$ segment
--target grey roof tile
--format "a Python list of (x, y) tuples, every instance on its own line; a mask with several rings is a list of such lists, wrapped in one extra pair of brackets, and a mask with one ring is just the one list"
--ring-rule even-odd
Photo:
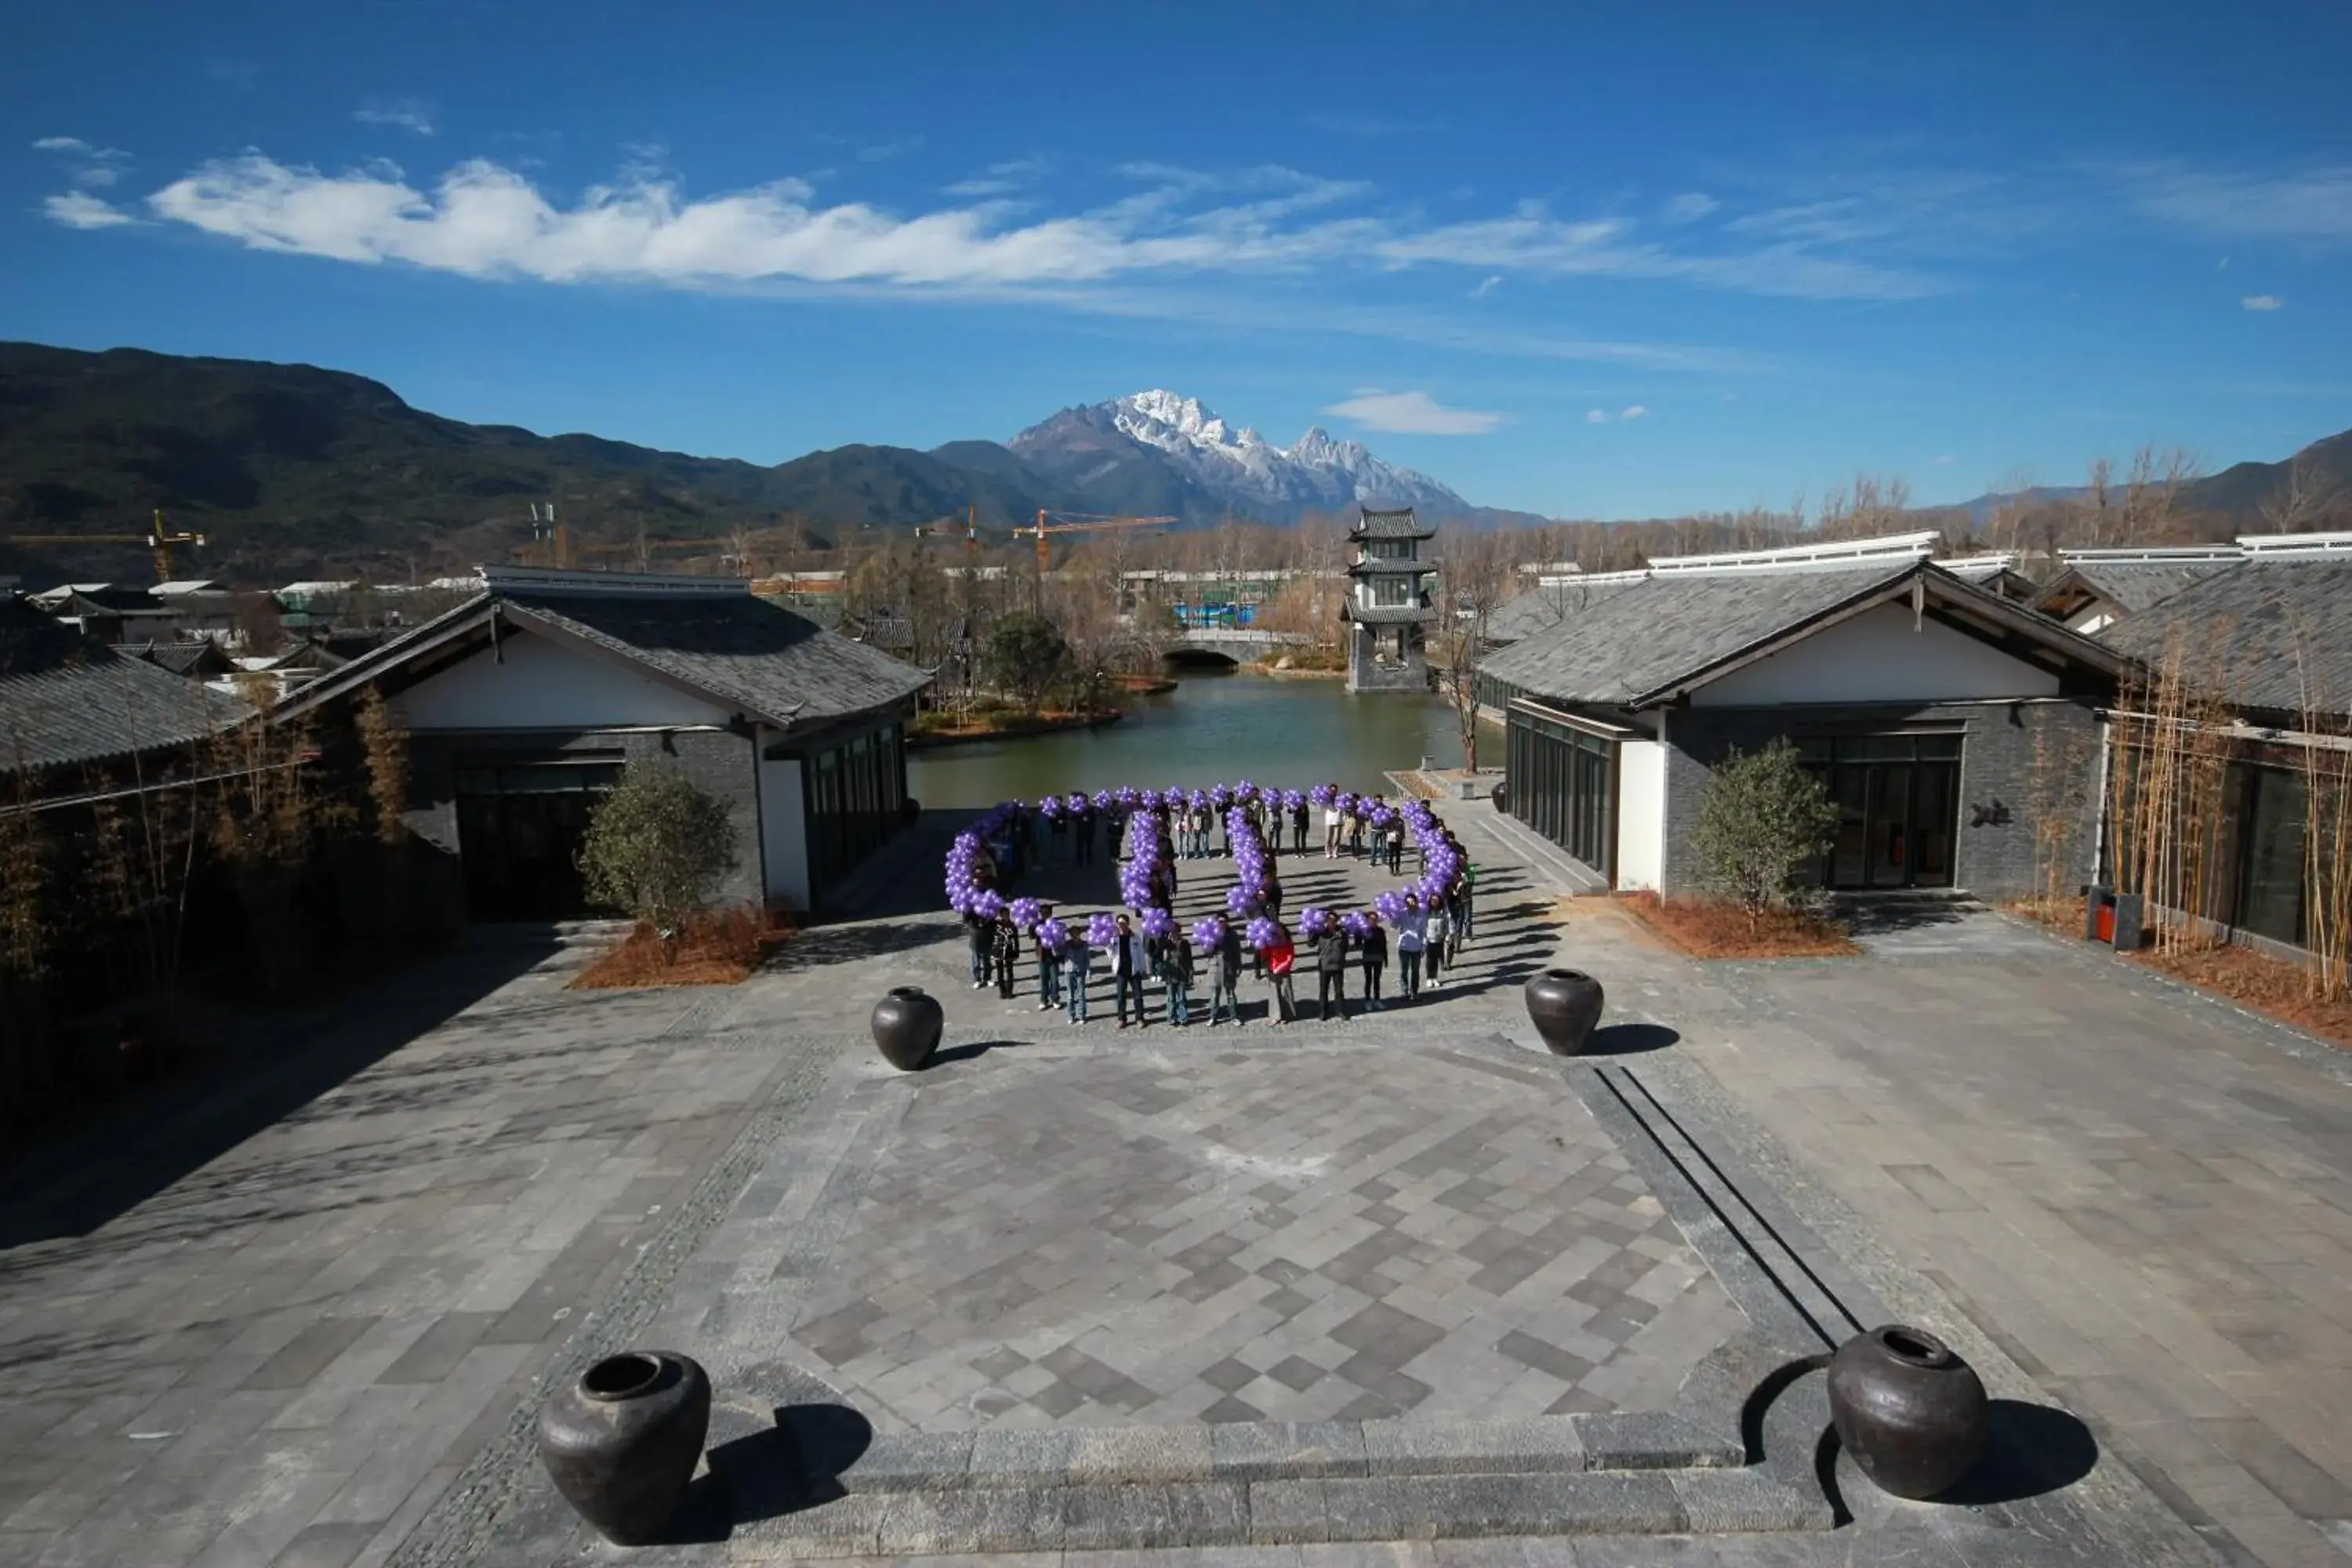
[(2293, 715), (2304, 710), (2307, 700), (2315, 711), (2352, 717), (2352, 560), (2263, 561), (2232, 563), (2117, 624), (2102, 640), (2153, 668), (2163, 663), (2170, 647), (2189, 648), (2186, 668), (2193, 679), (2204, 674), (2215, 695), (2238, 706)]
[(1542, 698), (1575, 703), (1622, 704), (1694, 675), (1832, 609), (1911, 574), (1916, 564), (1906, 562), (1850, 569), (1672, 574), (1635, 581), (1595, 596), (1550, 627), (1538, 631), (1479, 662), (1480, 670)]
[(929, 680), (929, 675), (877, 649), (826, 631), (793, 610), (751, 595), (669, 597), (605, 593), (572, 595), (510, 591), (502, 595), (518, 607), (747, 710), (780, 721), (823, 719), (887, 706), (916, 694)]
[(1433, 537), (1435, 530), (1419, 525), (1414, 510), (1407, 508), (1384, 510), (1368, 509), (1361, 510), (1358, 521), (1351, 527), (1350, 533), (1353, 538), (1405, 539), (1424, 539)]
[(27, 604), (0, 599), (0, 774), (85, 763), (185, 745), (249, 715), (247, 705), (151, 663), (89, 642)]
[(2091, 562), (2074, 563), (2042, 590), (2041, 599), (2047, 599), (2073, 582), (2078, 582), (2127, 612), (2137, 614), (2238, 563), (2228, 560), (2196, 562), (2107, 563)]

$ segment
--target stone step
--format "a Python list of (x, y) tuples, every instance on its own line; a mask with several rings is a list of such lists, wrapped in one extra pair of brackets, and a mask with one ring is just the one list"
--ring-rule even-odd
[(730, 1562), (787, 1562), (981, 1552), (1223, 1548), (1480, 1537), (1641, 1536), (1828, 1531), (1835, 1521), (1827, 1500), (1785, 1484), (1760, 1468), (1667, 1471), (1594, 1471), (1193, 1481), (855, 1494), (762, 1517), (758, 1507), (743, 1510), (728, 1541)]

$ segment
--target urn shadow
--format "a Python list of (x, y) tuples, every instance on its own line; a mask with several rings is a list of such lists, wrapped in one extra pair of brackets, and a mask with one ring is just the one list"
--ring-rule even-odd
[(2077, 1417), (2056, 1407), (2008, 1399), (1993, 1399), (1989, 1404), (1986, 1448), (1968, 1475), (1935, 1500), (1947, 1505), (1980, 1506), (2019, 1501), (2057, 1491), (2084, 1479), (2096, 1466), (2102, 1450), (2092, 1430)]
[(1666, 1026), (1644, 1022), (1624, 1022), (1604, 1025), (1595, 1029), (1580, 1054), (1593, 1057), (1634, 1055), (1664, 1049), (1677, 1044), (1681, 1037), (1677, 1031)]
[(723, 1443), (709, 1450), (708, 1471), (693, 1482), (663, 1538), (669, 1544), (707, 1543), (727, 1540), (735, 1527), (807, 1510), (847, 1495), (837, 1478), (866, 1452), (875, 1436), (870, 1423), (856, 1410), (839, 1404), (821, 1403), (777, 1407), (772, 1426)]

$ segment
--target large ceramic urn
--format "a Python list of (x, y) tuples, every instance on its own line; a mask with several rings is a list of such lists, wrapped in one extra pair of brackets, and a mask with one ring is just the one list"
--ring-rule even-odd
[(1990, 1409), (1986, 1392), (1973, 1369), (1937, 1337), (1921, 1329), (1891, 1324), (1857, 1335), (1840, 1348), (1831, 1362), (1827, 1388), (1832, 1420), (1841, 1445), (1874, 1485), (1897, 1497), (1922, 1500), (1940, 1495), (1960, 1480), (1978, 1458), (1987, 1440)]
[(1583, 1052), (1603, 1010), (1604, 995), (1602, 985), (1593, 977), (1580, 971), (1558, 968), (1544, 970), (1528, 979), (1524, 989), (1526, 1005), (1534, 1026), (1549, 1051), (1565, 1058)]
[(601, 1360), (551, 1396), (541, 1409), (538, 1434), (541, 1455), (560, 1492), (579, 1514), (608, 1540), (624, 1546), (656, 1541), (694, 1473), (703, 1447), (710, 1412), (711, 1387), (702, 1366), (683, 1355), (663, 1351), (635, 1351)]
[(893, 987), (871, 1012), (870, 1026), (879, 1051), (893, 1066), (906, 1072), (920, 1068), (935, 1051), (943, 1031), (943, 1012), (940, 1003), (918, 986)]

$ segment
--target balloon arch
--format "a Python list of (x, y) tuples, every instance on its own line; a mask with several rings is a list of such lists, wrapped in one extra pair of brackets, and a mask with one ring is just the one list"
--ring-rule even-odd
[[(1427, 802), (1409, 799), (1401, 805), (1325, 784), (1305, 791), (1258, 786), (1246, 780), (1203, 789), (1110, 789), (1000, 803), (957, 837), (946, 858), (945, 891), (953, 911), (992, 921), (1009, 911), (1014, 925), (1050, 950), (1065, 946), (1076, 936), (1062, 921), (1045, 918), (1042, 900), (1005, 897), (992, 885), (996, 872), (987, 845), (1008, 829), (1024, 832), (1032, 814), (1048, 822), (1089, 809), (1125, 819), (1125, 858), (1119, 873), (1120, 895), (1147, 936), (1165, 939), (1178, 932), (1166, 850), (1171, 810), (1222, 812), (1238, 884), (1227, 891), (1227, 915), (1202, 917), (1186, 932), (1194, 947), (1208, 952), (1222, 945), (1229, 921), (1243, 922), (1244, 940), (1259, 951), (1276, 945), (1282, 928), (1267, 905), (1274, 859), (1259, 831), (1252, 806), (1276, 813), (1307, 807), (1339, 811), (1344, 822), (1384, 833), (1401, 820), (1420, 850), (1423, 873), (1414, 887), (1382, 891), (1368, 908), (1339, 912), (1310, 904), (1297, 912), (1297, 934), (1312, 940), (1335, 926), (1360, 941), (1379, 923), (1397, 924), (1412, 893), (1424, 908), (1451, 898), (1465, 871), (1462, 851)], [(1087, 921), (1082, 941), (1101, 949), (1117, 941), (1114, 917), (1099, 912)]]

